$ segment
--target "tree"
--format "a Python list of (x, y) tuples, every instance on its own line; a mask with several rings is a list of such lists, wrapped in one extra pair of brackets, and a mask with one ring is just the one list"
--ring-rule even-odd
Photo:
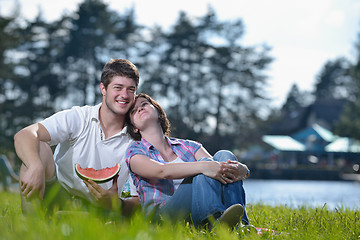
[(360, 112), (360, 34), (359, 32), (357, 42), (355, 46), (357, 57), (355, 64), (351, 65), (350, 70), (350, 75), (352, 82), (352, 89), (351, 94), (348, 99), (349, 101), (345, 108), (343, 113), (340, 117), (339, 121), (335, 128), (335, 133), (342, 136), (353, 138), (360, 140), (360, 118), (359, 120)]
[(0, 118), (1, 140), (1, 146), (11, 149), (13, 144), (13, 135), (21, 128), (46, 117), (63, 108), (79, 104), (92, 104), (101, 98), (98, 88), (99, 84), (98, 79), (104, 63), (113, 57), (129, 58), (136, 55), (133, 50), (137, 47), (136, 43), (129, 47), (131, 40), (140, 45), (141, 36), (136, 32), (139, 28), (134, 19), (134, 10), (130, 10), (123, 16), (107, 9), (106, 5), (100, 0), (85, 0), (79, 7), (78, 11), (71, 17), (63, 16), (58, 20), (51, 23), (45, 21), (40, 11), (37, 17), (32, 22), (19, 18), (0, 18), (0, 107), (1, 113)]
[(0, 146), (1, 152), (5, 152), (7, 150), (12, 149), (12, 135), (14, 131), (12, 127), (13, 121), (12, 117), (13, 109), (13, 105), (16, 100), (13, 94), (14, 84), (13, 80), (15, 76), (14, 70), (14, 65), (9, 59), (9, 54), (11, 49), (15, 48), (18, 42), (18, 37), (12, 33), (20, 26), (17, 25), (14, 17), (0, 17), (0, 83), (0, 129), (1, 133), (0, 138)]
[(297, 85), (298, 84), (293, 84), (287, 96), (287, 98), (283, 106), (282, 107), (282, 111), (287, 114), (289, 114), (294, 111), (295, 111), (301, 107), (302, 107), (301, 101), (302, 99), (300, 91)]
[(134, 14), (132, 10), (122, 18), (117, 12), (109, 10), (107, 5), (101, 0), (86, 0), (80, 4), (78, 10), (69, 20), (70, 25), (68, 39), (64, 47), (64, 51), (61, 60), (63, 66), (64, 78), (66, 79), (68, 87), (68, 96), (72, 96), (70, 105), (77, 104), (81, 105), (90, 104), (95, 104), (102, 98), (98, 89), (99, 79), (103, 65), (111, 58), (130, 58), (131, 48), (128, 48), (130, 40), (136, 40), (134, 32), (138, 30), (139, 26), (135, 25)]
[[(208, 148), (233, 147), (235, 138), (243, 140), (245, 136), (249, 136), (250, 129), (254, 129), (254, 122), (266, 98), (263, 88), (265, 84), (264, 70), (272, 60), (268, 55), (269, 48), (265, 46), (243, 47), (239, 43), (244, 31), (241, 19), (233, 22), (219, 22), (211, 9), (205, 16), (195, 21), (190, 21), (186, 13), (180, 13), (179, 17), (171, 32), (165, 35), (167, 45), (163, 46), (164, 52), (160, 59), (159, 67), (155, 77), (150, 79), (147, 83), (157, 98), (167, 99), (167, 112), (173, 124), (177, 127), (176, 136), (189, 137), (195, 136), (197, 140), (203, 135), (204, 141), (209, 140)], [(210, 143), (215, 144), (209, 147)]]
[(14, 85), (13, 93), (15, 94), (16, 98), (14, 105), (12, 120), (15, 124), (17, 130), (33, 122), (48, 116), (55, 112), (55, 103), (58, 97), (62, 96), (64, 87), (63, 83), (58, 74), (60, 66), (57, 62), (57, 57), (61, 51), (63, 39), (61, 28), (61, 22), (48, 23), (44, 21), (40, 13), (33, 22), (27, 22), (24, 27), (17, 31), (20, 40), (17, 48), (13, 50), (16, 57), (11, 60), (16, 61), (15, 73), (16, 71), (16, 77), (13, 81)]
[(352, 97), (354, 97), (355, 92), (354, 91), (354, 87), (352, 79), (349, 74), (350, 68), (350, 63), (347, 59), (343, 58), (339, 58), (333, 61), (327, 61), (317, 78), (314, 95), (317, 100), (322, 99), (342, 99)]
[[(232, 22), (219, 22), (212, 33), (213, 37), (220, 42), (214, 46), (214, 54), (209, 57), (209, 73), (205, 75), (205, 79), (210, 84), (205, 84), (206, 91), (213, 98), (209, 98), (209, 110), (207, 116), (208, 119), (214, 119), (216, 124), (213, 135), (213, 139), (218, 139), (224, 143), (230, 138), (237, 140), (237, 146), (245, 147), (255, 140), (257, 123), (261, 115), (261, 111), (266, 109), (265, 104), (268, 99), (264, 90), (266, 83), (265, 69), (272, 62), (272, 58), (268, 54), (270, 49), (267, 45), (244, 47), (239, 43), (244, 33), (244, 27), (241, 20), (236, 20)], [(220, 147), (230, 148), (233, 143), (229, 142)]]
[(200, 89), (195, 88), (202, 77), (201, 64), (204, 55), (203, 52), (205, 48), (203, 43), (199, 39), (200, 31), (189, 19), (185, 12), (180, 12), (177, 22), (170, 33), (162, 33), (160, 29), (156, 29), (153, 33), (160, 37), (157, 42), (159, 45), (153, 49), (158, 53), (157, 58), (152, 58), (155, 60), (149, 61), (154, 69), (148, 71), (151, 77), (143, 84), (142, 89), (147, 92), (154, 95), (160, 102), (163, 102), (166, 107), (168, 116), (175, 127), (174, 131), (177, 136), (182, 137), (189, 137), (193, 136), (194, 127), (192, 123), (193, 113), (196, 105), (194, 104), (198, 99), (196, 94)]
[[(164, 32), (159, 26), (149, 29), (136, 24), (134, 9), (130, 9), (122, 15), (110, 10), (103, 0), (84, 0), (74, 14), (62, 17), (58, 20), (51, 23), (45, 22), (40, 15), (32, 22), (27, 22), (6, 36), (19, 38), (19, 42), (12, 48), (4, 47), (9, 54), (4, 54), (7, 58), (3, 62), (14, 64), (12, 76), (3, 76), (1, 71), (8, 66), (0, 68), (1, 87), (0, 104), (4, 113), (1, 117), (1, 127), (9, 132), (7, 136), (12, 136), (16, 130), (49, 115), (55, 111), (75, 105), (92, 104), (97, 103), (101, 97), (98, 88), (98, 79), (103, 66), (111, 58), (130, 58), (139, 68), (142, 78), (139, 90), (151, 94), (165, 107), (175, 129), (175, 135), (183, 138), (204, 139), (213, 149), (229, 148), (251, 142), (260, 114), (267, 100), (266, 93), (262, 90), (266, 83), (265, 69), (273, 59), (268, 55), (269, 49), (266, 45), (243, 47), (240, 41), (244, 33), (244, 27), (241, 20), (219, 22), (212, 10), (202, 17), (192, 21), (183, 11), (170, 31)], [(6, 38), (1, 37), (0, 50), (6, 42)]]
[(340, 117), (338, 124), (337, 124), (335, 129), (335, 133), (341, 136), (353, 138), (360, 140), (360, 122), (359, 118), (360, 114), (360, 99), (358, 99), (354, 102), (351, 102), (346, 105), (343, 113)]
[(293, 84), (287, 96), (286, 100), (281, 109), (282, 114), (287, 115), (289, 115), (294, 112), (298, 110), (302, 107), (308, 106), (313, 100), (311, 93), (305, 92), (301, 92), (298, 87), (297, 84)]
[[(23, 21), (21, 27), (15, 19), (9, 26), (10, 40), (11, 44), (8, 45), (4, 54), (4, 61), (5, 65), (1, 65), (0, 72), (5, 72), (4, 81), (1, 85), (4, 91), (1, 99), (1, 146), (13, 152), (13, 135), (20, 129), (53, 113), (55, 100), (62, 93), (58, 76), (56, 73), (56, 57), (58, 50), (59, 44), (56, 40), (59, 34), (53, 26), (44, 22), (40, 15), (32, 22)], [(4, 36), (4, 43), (7, 41)]]

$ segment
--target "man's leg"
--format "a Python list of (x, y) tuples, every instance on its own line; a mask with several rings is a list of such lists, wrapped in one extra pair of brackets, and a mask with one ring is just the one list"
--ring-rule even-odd
[[(55, 167), (54, 162), (53, 153), (50, 147), (47, 143), (43, 142), (40, 142), (40, 158), (44, 167), (45, 167), (45, 178), (47, 182), (55, 176)], [(21, 200), (21, 205), (23, 213), (27, 214), (33, 212), (35, 206), (40, 207), (41, 201), (36, 197), (35, 197), (30, 200), (25, 197), (22, 194), (20, 190)], [(27, 167), (23, 164), (22, 163), (20, 170), (20, 178), (27, 171)]]

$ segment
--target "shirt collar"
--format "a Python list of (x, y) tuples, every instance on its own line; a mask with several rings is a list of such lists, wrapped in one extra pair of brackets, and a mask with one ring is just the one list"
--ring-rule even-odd
[(91, 115), (91, 119), (96, 120), (98, 122), (100, 122), (99, 117), (99, 111), (102, 104), (103, 103), (100, 103), (96, 105), (92, 108)]
[[(100, 128), (100, 126), (99, 113), (101, 105), (102, 105), (102, 103), (98, 103), (100, 104), (95, 105), (92, 110), (91, 113), (91, 119), (96, 121), (99, 125)], [(115, 136), (122, 135), (126, 135), (127, 133), (127, 126), (125, 125), (121, 131), (114, 135)]]
[[(173, 145), (177, 145), (181, 144), (179, 140), (174, 138), (170, 138), (166, 136), (165, 137), (166, 139), (171, 146)], [(143, 138), (142, 137), (141, 142), (147, 149), (147, 150), (151, 150), (149, 149), (154, 148), (154, 146), (148, 142), (148, 141)]]

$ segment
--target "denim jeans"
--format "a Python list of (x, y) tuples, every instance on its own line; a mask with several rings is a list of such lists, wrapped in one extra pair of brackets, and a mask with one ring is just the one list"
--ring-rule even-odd
[[(192, 221), (195, 226), (199, 225), (211, 215), (224, 212), (231, 205), (239, 203), (245, 208), (246, 203), (244, 190), (242, 181), (227, 184), (223, 184), (219, 181), (201, 174), (195, 176), (184, 179), (184, 180), (174, 194), (167, 202), (164, 206), (160, 208), (158, 214), (162, 216), (166, 216), (172, 219), (176, 219), (183, 218)], [(213, 160), (221, 162), (225, 162), (229, 159), (235, 161), (237, 161), (235, 156), (230, 151), (222, 150), (216, 153), (213, 157)], [(245, 210), (242, 220), (248, 224), (248, 218)], [(203, 158), (198, 161), (209, 161), (209, 158)]]

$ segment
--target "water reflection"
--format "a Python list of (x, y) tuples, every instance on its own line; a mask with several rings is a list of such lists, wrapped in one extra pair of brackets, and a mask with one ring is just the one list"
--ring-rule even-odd
[(296, 208), (301, 206), (316, 207), (323, 207), (325, 203), (328, 209), (342, 208), (341, 207), (353, 209), (360, 209), (360, 182), (334, 181), (314, 181), (292, 180), (265, 180), (249, 179), (244, 181), (244, 186), (247, 196), (247, 203), (256, 203), (260, 202), (264, 204), (274, 206), (281, 205), (285, 205)]

